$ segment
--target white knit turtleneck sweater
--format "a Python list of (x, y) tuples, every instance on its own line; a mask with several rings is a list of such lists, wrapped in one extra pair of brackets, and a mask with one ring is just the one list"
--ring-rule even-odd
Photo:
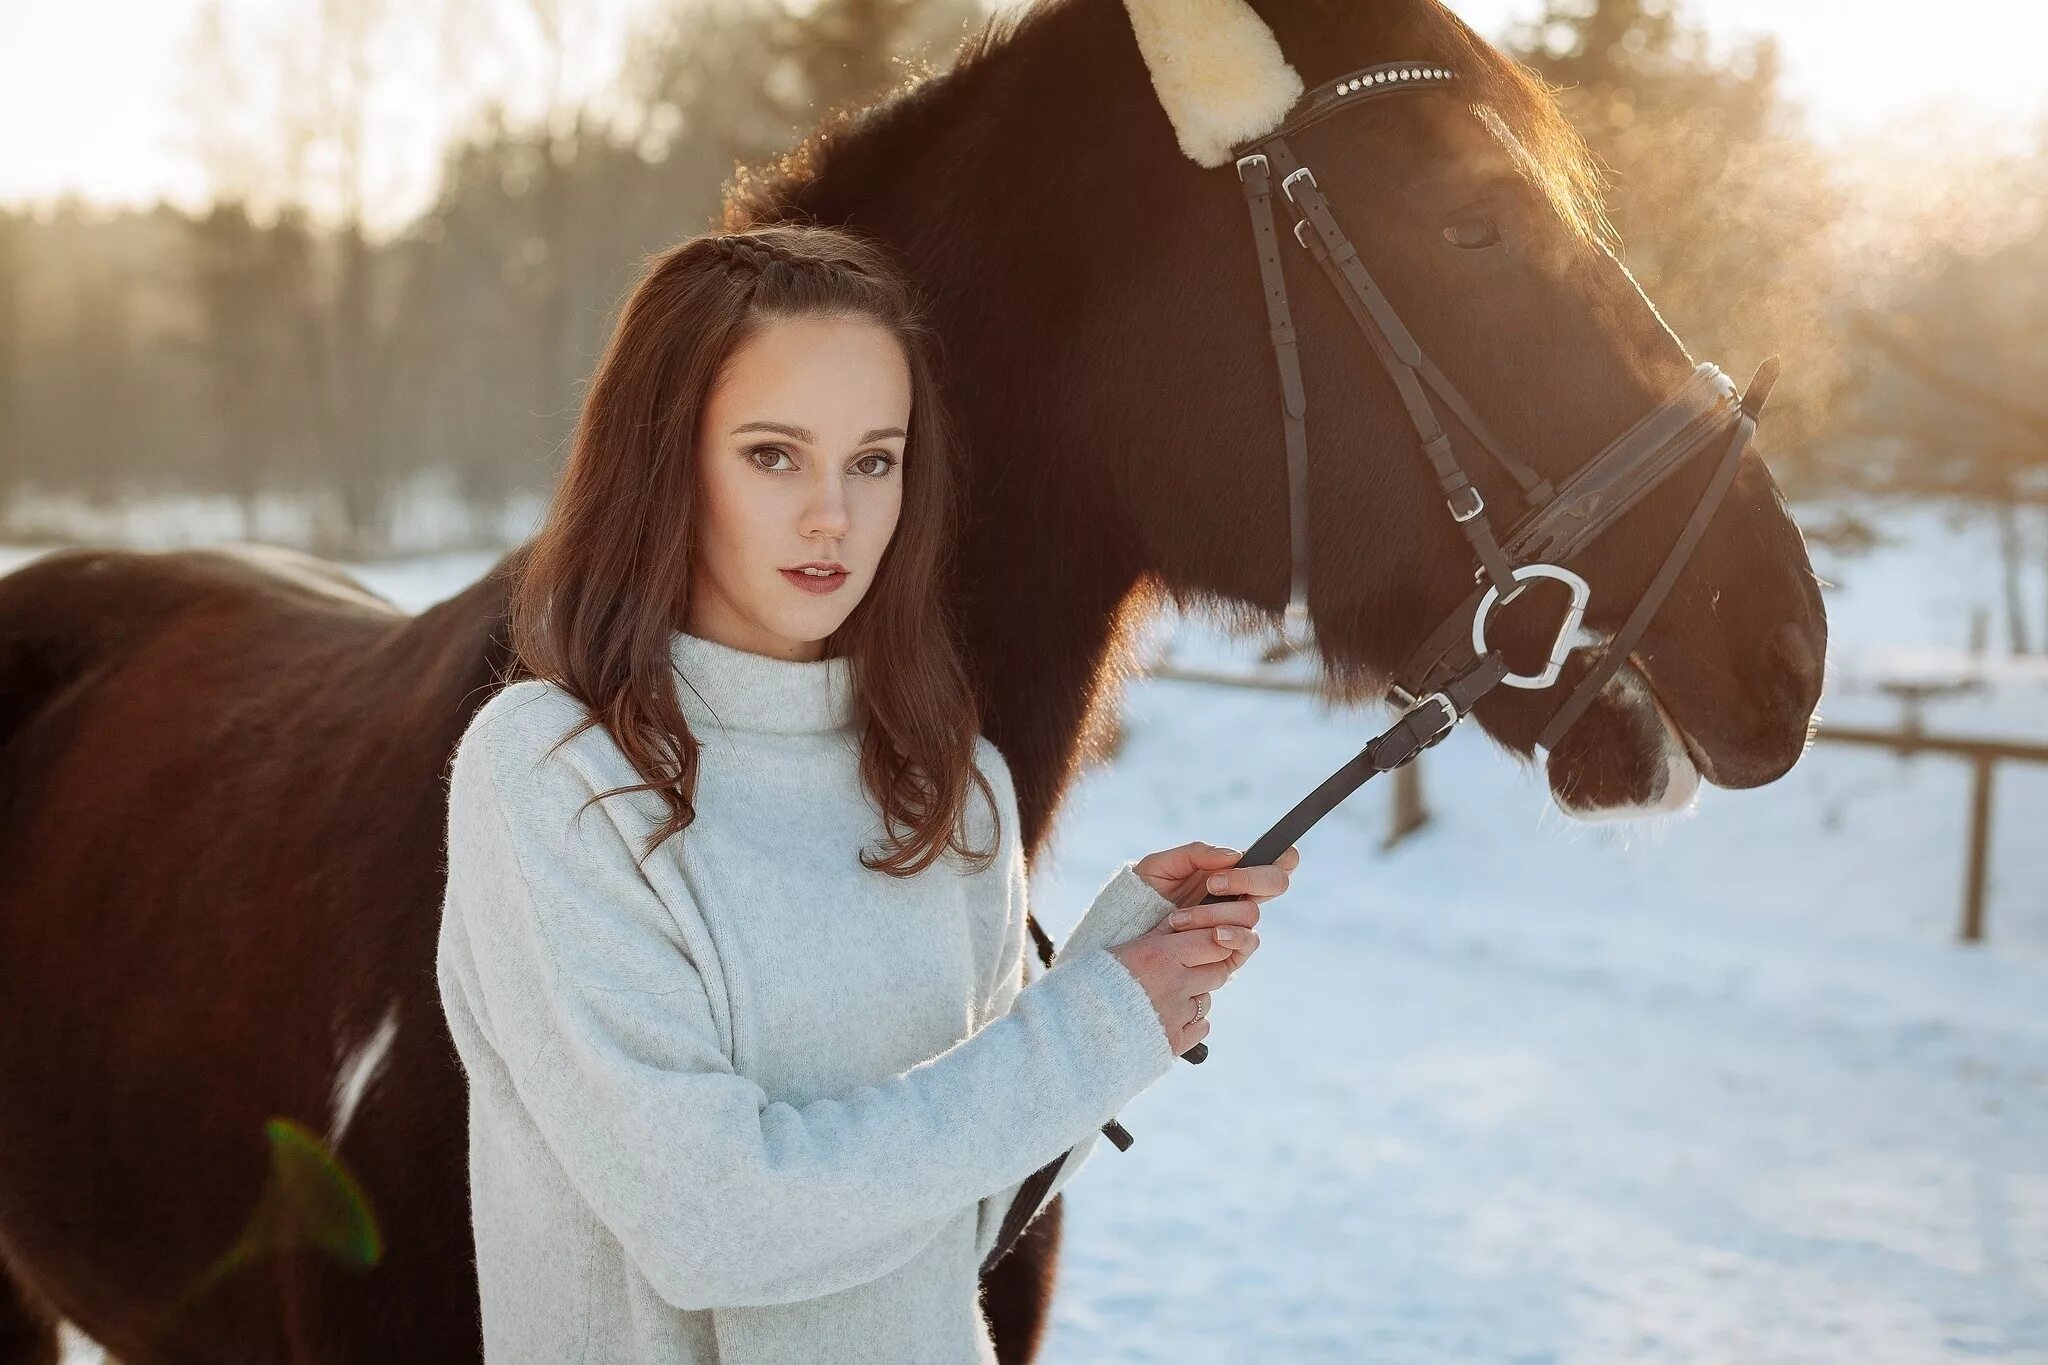
[[(488, 1365), (811, 1362), (964, 1365), (995, 1360), (978, 1299), (978, 1269), (1023, 1178), (1070, 1147), (1056, 1192), (1092, 1153), (1102, 1123), (1171, 1068), (1172, 1047), (1142, 986), (1107, 949), (1151, 928), (1173, 906), (1124, 864), (1111, 875), (1047, 971), (1026, 985), (1026, 883), (1012, 775), (985, 737), (975, 755), (1000, 800), (1001, 841), (989, 870), (970, 876), (950, 856), (908, 880), (862, 868), (855, 855), (885, 834), (859, 779), (849, 660), (780, 661), (679, 632), (671, 640), (679, 704), (702, 745), (694, 824), (634, 864), (664, 806), (647, 791), (608, 797), (575, 814), (596, 793), (642, 781), (600, 724), (548, 753), (586, 711), (558, 687), (528, 680), (500, 690), (476, 713), (449, 771), (448, 877), (437, 957), (439, 992), (469, 1084), (471, 1205)], [(969, 789), (970, 847), (988, 844), (987, 805)]]

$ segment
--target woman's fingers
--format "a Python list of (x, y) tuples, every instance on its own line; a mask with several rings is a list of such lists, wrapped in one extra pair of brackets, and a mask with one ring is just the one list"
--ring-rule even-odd
[(1223, 925), (1250, 927), (1257, 924), (1262, 914), (1256, 900), (1225, 900), (1185, 907), (1169, 913), (1164, 921), (1171, 929), (1208, 928)]
[(1208, 893), (1234, 897), (1249, 897), (1263, 901), (1285, 893), (1289, 883), (1289, 870), (1276, 864), (1245, 867), (1236, 867), (1210, 874), (1203, 887)]
[(1256, 899), (1221, 901), (1184, 907), (1170, 913), (1159, 925), (1160, 931), (1170, 934), (1178, 943), (1184, 940), (1188, 943), (1180, 960), (1188, 965), (1227, 960), (1232, 971), (1242, 967), (1257, 948), (1260, 940), (1255, 927), (1261, 917)]
[(1189, 957), (1197, 960), (1184, 960), (1182, 972), (1178, 982), (1180, 996), (1188, 997), (1201, 993), (1219, 990), (1230, 981), (1233, 968), (1231, 960), (1233, 954), (1225, 953), (1219, 958), (1208, 957), (1208, 949), (1197, 948), (1190, 951)]
[[(1176, 932), (1170, 935), (1176, 958), (1183, 966), (1194, 967), (1228, 961), (1234, 971), (1258, 947), (1259, 938), (1255, 931), (1237, 926), (1223, 926), (1216, 929), (1195, 929)], [(1218, 939), (1217, 934), (1232, 935), (1227, 939)]]
[(1200, 841), (1193, 841), (1178, 847), (1153, 853), (1136, 861), (1135, 870), (1150, 882), (1176, 884), (1209, 871), (1230, 866), (1242, 855), (1237, 850)]
[(1189, 930), (1170, 934), (1169, 939), (1175, 960), (1183, 966), (1190, 968), (1227, 960), (1233, 955), (1234, 945), (1223, 944), (1215, 938), (1213, 930)]
[[(1135, 871), (1160, 895), (1180, 906), (1199, 902), (1209, 890), (1208, 880), (1213, 873), (1232, 871), (1242, 855), (1238, 850), (1198, 841), (1149, 855), (1135, 863)], [(1260, 899), (1269, 899), (1280, 892), (1258, 882), (1253, 891)]]
[[(1289, 874), (1300, 862), (1299, 848), (1291, 846), (1269, 865), (1249, 867), (1234, 866), (1243, 855), (1234, 849), (1197, 840), (1175, 848), (1150, 854), (1134, 863), (1137, 874), (1163, 896), (1178, 905), (1200, 902), (1206, 893), (1257, 901), (1268, 900), (1286, 892)], [(1211, 877), (1221, 874), (1223, 881), (1213, 883)]]

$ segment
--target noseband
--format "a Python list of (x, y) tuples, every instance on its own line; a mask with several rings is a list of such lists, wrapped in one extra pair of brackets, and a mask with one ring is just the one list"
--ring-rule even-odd
[[(1387, 697), (1402, 708), (1401, 717), (1244, 851), (1239, 866), (1268, 865), (1367, 780), (1404, 765), (1440, 741), (1498, 684), (1539, 691), (1554, 685), (1579, 638), (1591, 586), (1564, 564), (1662, 482), (1704, 452), (1719, 449), (1719, 463), (1662, 565), (1599, 659), (1550, 717), (1537, 742), (1549, 751), (1596, 697), (1646, 629), (1730, 486), (1780, 368), (1775, 357), (1763, 362), (1739, 398), (1731, 380), (1713, 364), (1700, 364), (1687, 382), (1556, 487), (1507, 451), (1414, 339), (1334, 218), (1311, 170), (1296, 158), (1285, 138), (1340, 111), (1384, 95), (1456, 84), (1453, 70), (1429, 63), (1389, 63), (1357, 70), (1309, 91), (1275, 130), (1237, 146), (1236, 168), (1249, 210), (1280, 383), (1289, 486), (1291, 580), (1282, 637), (1295, 650), (1312, 644), (1307, 605), (1308, 534), (1306, 400), (1273, 211), (1272, 177), (1298, 215), (1291, 234), (1329, 279), (1397, 390), (1450, 513), (1478, 560), (1470, 594), (1400, 665)], [(1485, 636), (1489, 615), (1537, 578), (1559, 581), (1571, 595), (1544, 667), (1533, 674), (1514, 674)], [(1495, 535), (1486, 504), (1436, 416), (1432, 393), (1518, 486), (1521, 508), (1504, 541)], [(1064, 1153), (1023, 1182), (982, 1271), (991, 1268), (1021, 1232), (1065, 1159)], [(1102, 1130), (1125, 1151), (1135, 1139), (1112, 1117)], [(1192, 1063), (1205, 1060), (1206, 1043), (1181, 1054)]]

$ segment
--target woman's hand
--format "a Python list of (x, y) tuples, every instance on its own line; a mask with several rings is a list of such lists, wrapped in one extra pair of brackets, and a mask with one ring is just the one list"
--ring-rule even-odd
[[(1134, 871), (1161, 895), (1181, 906), (1144, 934), (1110, 949), (1147, 991), (1177, 1056), (1207, 1037), (1209, 993), (1222, 986), (1258, 947), (1259, 905), (1285, 892), (1291, 871), (1299, 864), (1298, 850), (1290, 847), (1272, 865), (1237, 867), (1238, 851), (1198, 842), (1149, 855), (1136, 863)], [(1193, 904), (1209, 893), (1235, 896), (1206, 906)], [(1212, 889), (1208, 878), (1222, 878)]]
[[(1232, 895), (1237, 903), (1250, 903), (1249, 919), (1233, 916), (1213, 919), (1206, 917), (1224, 904), (1199, 908), (1202, 917), (1173, 924), (1177, 928), (1233, 924), (1247, 928), (1246, 950), (1236, 955), (1231, 968), (1240, 968), (1259, 937), (1248, 929), (1258, 921), (1258, 906), (1288, 890), (1290, 874), (1300, 863), (1298, 848), (1289, 846), (1272, 865), (1237, 868), (1238, 850), (1195, 842), (1149, 855), (1134, 864), (1137, 874), (1167, 899), (1188, 908), (1208, 894)], [(1220, 884), (1210, 885), (1208, 878), (1221, 878)]]

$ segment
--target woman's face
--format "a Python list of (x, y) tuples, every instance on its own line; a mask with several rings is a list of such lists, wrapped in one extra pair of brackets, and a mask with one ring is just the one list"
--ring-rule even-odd
[[(774, 318), (728, 356), (708, 397), (697, 436), (700, 524), (689, 592), (687, 632), (727, 645), (787, 660), (814, 661), (822, 657), (823, 643), (867, 593), (897, 523), (902, 501), (904, 451), (911, 406), (911, 378), (902, 347), (886, 329), (864, 318)], [(815, 561), (844, 571), (823, 578), (803, 576), (798, 569)]]

